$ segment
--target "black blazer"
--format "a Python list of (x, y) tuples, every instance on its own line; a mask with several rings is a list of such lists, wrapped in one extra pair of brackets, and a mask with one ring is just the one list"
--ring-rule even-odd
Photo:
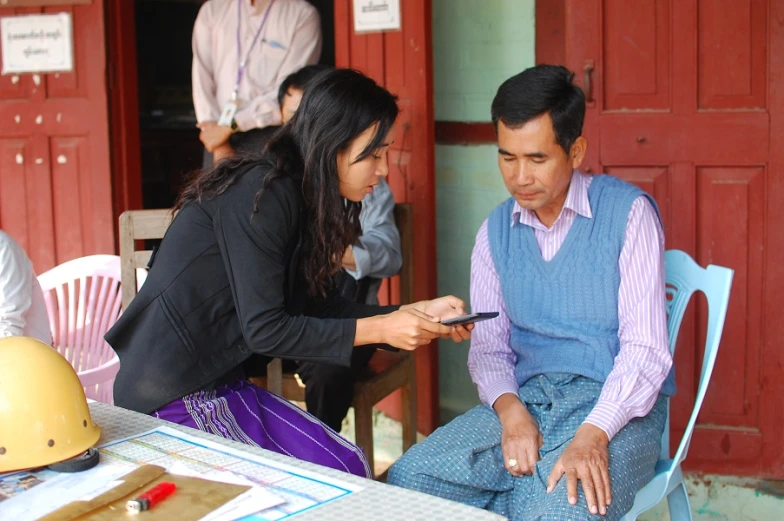
[(352, 303), (334, 294), (323, 300), (307, 297), (304, 278), (299, 267), (301, 230), (306, 225), (301, 192), (297, 181), (287, 177), (274, 181), (258, 201), (258, 212), (254, 214), (254, 200), (269, 167), (256, 166), (240, 176), (237, 182), (218, 197), (198, 203), (192, 202), (182, 208), (167, 231), (143, 287), (105, 338), (118, 354), (121, 364), (114, 386), (115, 404), (138, 412), (149, 413), (192, 392), (211, 388), (218, 382), (241, 374), (240, 365), (254, 354), (348, 366), (352, 355), (357, 318), (390, 312), (397, 307), (379, 307)]

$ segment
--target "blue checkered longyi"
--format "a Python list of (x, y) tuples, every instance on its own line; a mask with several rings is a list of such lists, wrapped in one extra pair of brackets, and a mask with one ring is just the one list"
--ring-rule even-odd
[(437, 430), (423, 442), (414, 446), (389, 470), (388, 484), (416, 490), (495, 512), (515, 521), (575, 521), (592, 520), (617, 521), (633, 506), (636, 492), (653, 477), (655, 464), (659, 456), (662, 432), (666, 417), (666, 398), (660, 397), (652, 410), (646, 417), (633, 420), (614, 437), (609, 446), (612, 495), (613, 500), (605, 516), (590, 514), (581, 487), (577, 505), (570, 505), (567, 499), (565, 478), (561, 479), (553, 493), (546, 494), (547, 479), (556, 462), (598, 400), (603, 384), (580, 376), (559, 374), (548, 374), (533, 378), (520, 388), (519, 395), (539, 424), (544, 440), (534, 476), (512, 477), (504, 467), (501, 446), (501, 425), (494, 410), (484, 405), (476, 407)]

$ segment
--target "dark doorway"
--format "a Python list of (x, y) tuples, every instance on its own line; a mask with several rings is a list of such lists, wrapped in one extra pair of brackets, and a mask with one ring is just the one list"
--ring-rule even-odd
[[(182, 184), (189, 174), (201, 167), (203, 150), (200, 141), (192, 102), (191, 79), (192, 52), (191, 47), (192, 29), (198, 13), (205, 0), (135, 0), (135, 14), (142, 190), (143, 208), (171, 208)], [(321, 16), (323, 44), (321, 63), (333, 65), (335, 61), (334, 22), (333, 0), (308, 0), (318, 9)]]

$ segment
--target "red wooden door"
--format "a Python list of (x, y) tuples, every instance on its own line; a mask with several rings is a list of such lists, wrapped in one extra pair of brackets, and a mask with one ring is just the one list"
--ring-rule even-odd
[(67, 260), (89, 254), (114, 252), (114, 220), (112, 214), (112, 202), (106, 90), (106, 66), (103, 0), (93, 0), (91, 4), (40, 8), (1, 8), (0, 16), (64, 12), (72, 12), (74, 43), (74, 71), (70, 73), (9, 75), (0, 77), (0, 227), (14, 237), (27, 251), (39, 273)]
[[(397, 202), (409, 202), (413, 204), (415, 224), (415, 299), (433, 298), (437, 291), (436, 282), (434, 160), (434, 122), (432, 96), (431, 2), (418, 0), (401, 0), (402, 31), (358, 35), (353, 31), (352, 0), (335, 0), (336, 66), (359, 69), (399, 96), (400, 114), (395, 142), (389, 155), (389, 182)], [(438, 387), (437, 344), (417, 350), (417, 382), (419, 431), (429, 433), (438, 426)], [(385, 289), (393, 302), (400, 296), (393, 284)]]
[[(660, 206), (667, 234), (667, 247), (688, 251), (702, 266), (712, 263), (735, 269), (730, 306), (716, 368), (689, 452), (688, 467), (708, 472), (784, 477), (784, 436), (782, 429), (784, 390), (782, 383), (784, 322), (780, 319), (780, 298), (784, 291), (783, 249), (784, 209), (782, 127), (784, 123), (784, 7), (783, 2), (762, 0), (566, 0), (566, 61), (590, 95), (585, 132), (590, 145), (587, 166), (631, 180), (654, 195)], [(693, 403), (701, 367), (706, 315), (703, 298), (699, 298), (683, 325), (675, 358), (678, 392), (672, 403), (673, 438), (679, 440)]]

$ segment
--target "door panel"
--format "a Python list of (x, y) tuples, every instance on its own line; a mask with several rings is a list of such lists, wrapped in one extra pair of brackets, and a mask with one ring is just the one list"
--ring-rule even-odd
[(70, 259), (89, 254), (114, 252), (114, 220), (112, 216), (112, 200), (106, 96), (106, 66), (103, 1), (95, 0), (90, 4), (41, 8), (0, 8), (0, 15), (70, 12), (73, 20), (75, 71), (68, 73), (10, 75), (0, 77), (0, 137), (2, 160), (0, 164), (0, 227), (12, 235), (26, 249), (39, 273)]
[[(604, 0), (604, 33), (607, 37), (604, 46), (604, 110), (669, 110), (670, 86), (670, 29), (669, 2), (652, 0), (638, 0), (633, 9), (628, 9), (626, 0)], [(634, 68), (634, 74), (630, 74), (630, 66)]]
[[(699, 263), (704, 264), (710, 262), (732, 267), (735, 271), (731, 299), (725, 325), (721, 354), (717, 361), (713, 376), (716, 382), (732, 383), (730, 392), (721, 392), (717, 389), (707, 395), (701, 414), (701, 421), (710, 424), (756, 428), (758, 424), (758, 384), (760, 377), (760, 337), (762, 252), (764, 221), (764, 169), (760, 167), (700, 167), (697, 172), (698, 185), (697, 218)], [(696, 346), (704, 345), (707, 314), (703, 305), (700, 310), (699, 333)], [(703, 356), (700, 348), (697, 357)]]
[(699, 51), (698, 69), (699, 73), (698, 96), (700, 109), (712, 109), (765, 108), (767, 31), (767, 8), (765, 0), (736, 1), (726, 0), (700, 0), (698, 4)]
[[(646, 114), (615, 112), (602, 115), (599, 147), (602, 160), (610, 164), (661, 163), (663, 157), (673, 161), (685, 161), (708, 165), (757, 165), (766, 163), (769, 152), (770, 131), (768, 114), (764, 112), (739, 113), (710, 111), (696, 113), (691, 116), (668, 113), (659, 115), (651, 113)], [(588, 135), (593, 147), (597, 146), (595, 139)]]
[[(687, 467), (712, 472), (784, 477), (784, 462), (779, 451), (784, 438), (776, 424), (784, 390), (770, 378), (771, 371), (783, 369), (779, 353), (784, 324), (766, 314), (776, 282), (781, 280), (783, 252), (768, 245), (784, 224), (782, 192), (770, 189), (781, 184), (782, 149), (773, 145), (773, 126), (784, 111), (784, 96), (768, 97), (784, 88), (773, 80), (773, 62), (783, 58), (782, 13), (768, 0), (642, 0), (632, 3), (619, 0), (566, 0), (566, 66), (577, 73), (578, 83), (590, 91), (584, 132), (590, 145), (585, 165), (593, 172), (606, 171), (635, 183), (653, 195), (659, 204), (667, 236), (667, 247), (686, 250), (701, 264), (727, 265), (735, 270), (730, 304), (718, 360), (690, 449)], [(707, 317), (705, 298), (698, 295), (687, 313), (679, 336), (675, 359), (678, 393), (672, 402), (673, 439), (679, 439), (692, 407), (700, 375)]]

